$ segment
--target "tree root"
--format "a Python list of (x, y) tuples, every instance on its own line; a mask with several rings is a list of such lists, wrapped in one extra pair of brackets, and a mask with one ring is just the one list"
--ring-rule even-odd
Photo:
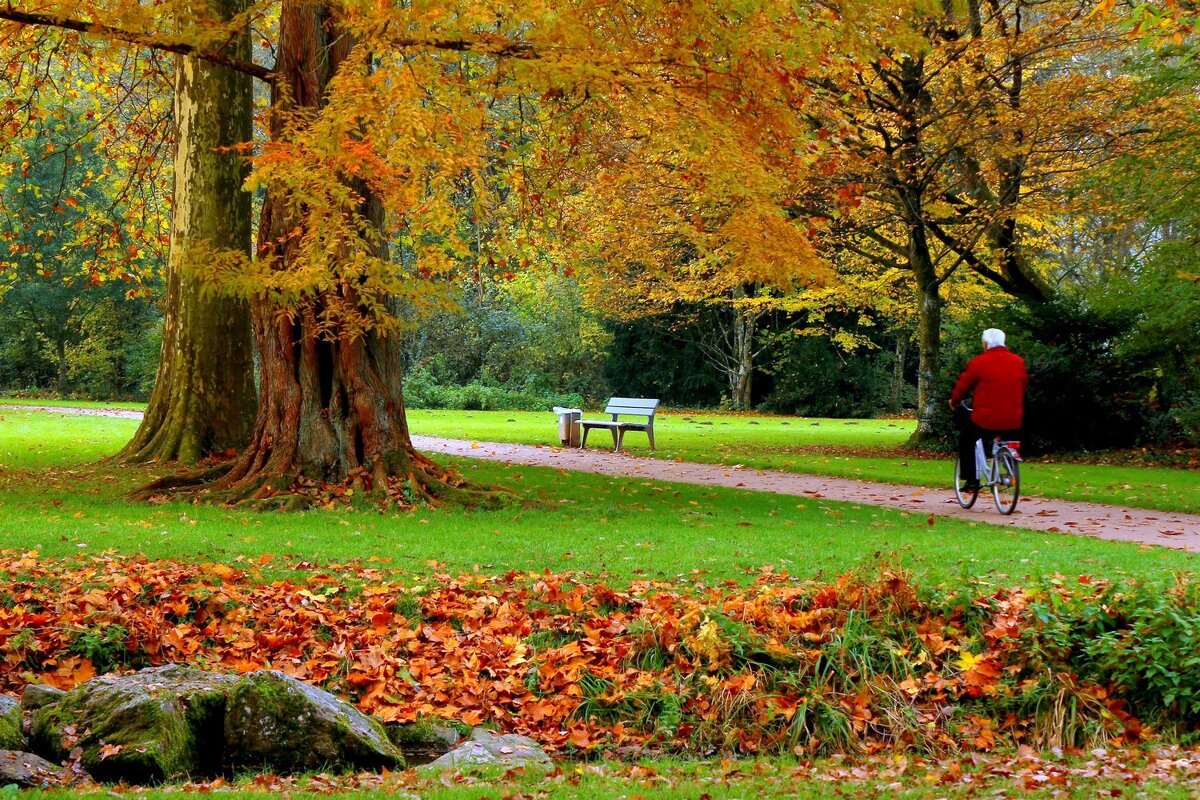
[(361, 469), (340, 483), (312, 481), (297, 474), (272, 475), (263, 470), (246, 473), (241, 459), (163, 477), (130, 492), (126, 497), (137, 502), (183, 501), (262, 511), (296, 511), (311, 508), (332, 508), (352, 506), (360, 501), (373, 505), (381, 511), (410, 511), (419, 508), (461, 508), (473, 510), (490, 510), (512, 506), (519, 501), (515, 493), (503, 487), (468, 483), (458, 472), (446, 468), (414, 451), (404, 459), (398, 472), (379, 465), (372, 475)]
[(162, 477), (127, 493), (126, 498), (135, 502), (159, 502), (172, 499), (177, 495), (186, 495), (203, 489), (227, 474), (232, 466), (231, 462), (224, 463)]

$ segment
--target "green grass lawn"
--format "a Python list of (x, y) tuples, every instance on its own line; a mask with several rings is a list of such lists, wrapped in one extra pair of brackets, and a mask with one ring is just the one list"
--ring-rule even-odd
[[(286, 781), (273, 776), (249, 776), (221, 789), (203, 785), (190, 787), (211, 796), (265, 800), (283, 795), (298, 800), (315, 800), (333, 793), (358, 800), (387, 800), (419, 797), (423, 800), (482, 800), (501, 797), (516, 800), (610, 800), (617, 798), (649, 800), (741, 800), (758, 797), (787, 797), (809, 800), (840, 798), (999, 798), (1019, 796), (1033, 798), (1087, 798), (1106, 797), (1184, 799), (1195, 797), (1195, 767), (1185, 756), (1176, 763), (1150, 760), (1138, 753), (1108, 753), (1097, 759), (1047, 757), (1046, 761), (1008, 758), (999, 753), (980, 758), (928, 760), (901, 755), (880, 755), (857, 762), (835, 757), (799, 765), (795, 759), (750, 759), (738, 761), (649, 761), (638, 764), (607, 762), (567, 765), (551, 772), (516, 770), (504, 775), (493, 769), (455, 776), (406, 772), (390, 776), (323, 776)], [(48, 800), (133, 795), (151, 800), (180, 797), (179, 788), (105, 789), (97, 790), (50, 790), (37, 795)]]
[[(914, 423), (909, 420), (839, 420), (759, 416), (662, 413), (655, 420), (657, 451), (650, 451), (644, 434), (629, 433), (623, 446), (631, 453), (663, 458), (781, 470), (941, 488), (950, 485), (953, 467), (950, 457), (930, 458), (895, 451), (912, 434)], [(1021, 469), (1027, 491), (1047, 497), (1118, 504), (1139, 508), (1200, 513), (1200, 471), (1154, 467), (1115, 466), (1028, 461)], [(558, 444), (556, 418), (550, 412), (416, 411), (408, 412), (412, 433), (461, 439), (532, 444)], [(604, 431), (592, 431), (587, 447), (611, 447), (611, 437)], [(595, 412), (584, 416), (602, 418)]]
[[(769, 416), (662, 413), (656, 419), (657, 451), (650, 451), (644, 435), (629, 433), (624, 446), (631, 453), (662, 458), (781, 470), (943, 488), (949, 485), (953, 467), (949, 457), (932, 458), (897, 451), (913, 431), (912, 420), (864, 420), (812, 419)], [(1089, 501), (1168, 511), (1200, 513), (1200, 470), (1095, 464), (1061, 463), (1037, 459), (1023, 464), (1024, 488), (1031, 494), (1060, 499)], [(408, 413), (412, 433), (480, 441), (557, 445), (556, 420), (551, 412), (451, 411), (412, 410)], [(91, 407), (140, 408), (139, 404), (0, 399), (0, 407), (21, 403)], [(593, 431), (587, 446), (606, 447), (612, 442), (606, 431)]]
[[(729, 579), (748, 584), (766, 565), (803, 577), (828, 577), (856, 568), (877, 570), (881, 562), (908, 569), (918, 585), (976, 581), (1001, 587), (1082, 574), (1163, 584), (1200, 566), (1200, 555), (1060, 534), (1041, 534), (945, 519), (934, 520), (885, 509), (734, 490), (607, 477), (462, 459), (453, 463), (474, 480), (508, 486), (526, 503), (498, 511), (429, 510), (383, 515), (371, 509), (261, 513), (182, 504), (134, 505), (121, 494), (156, 474), (152, 469), (126, 469), (94, 462), (120, 448), (137, 427), (135, 420), (0, 410), (0, 548), (36, 549), (44, 558), (105, 552), (182, 560), (234, 563), (268, 554), (280, 556), (263, 569), (264, 579), (285, 575), (301, 561), (329, 564), (362, 559), (422, 583), (432, 571), (501, 573), (509, 569), (599, 573), (618, 587), (643, 577), (710, 586)], [(392, 776), (284, 781), (271, 776), (246, 776), (213, 794), (235, 798), (318, 797), (337, 791), (364, 800), (413, 795), (432, 800), (482, 800), (486, 798), (659, 798), (842, 797), (958, 798), (1027, 795), (1034, 798), (1110, 796), (1180, 798), (1194, 797), (1195, 773), (1190, 761), (1152, 762), (1134, 753), (1129, 773), (1111, 756), (1100, 770), (1082, 762), (1088, 755), (1076, 754), (1073, 768), (1024, 763), (1004, 752), (962, 761), (960, 775), (952, 757), (942, 761), (886, 752), (873, 757), (822, 758), (809, 765), (788, 758), (725, 762), (568, 763), (546, 776), (534, 771), (443, 779), (406, 771)], [(74, 800), (115, 794), (106, 786), (98, 791), (57, 789), (41, 796)], [(147, 799), (179, 795), (178, 786), (136, 790)], [(844, 425), (848, 439), (860, 435), (853, 425)]]
[(1200, 567), (1200, 555), (1060, 534), (1041, 534), (950, 519), (935, 519), (880, 508), (759, 493), (512, 466), (464, 459), (455, 464), (473, 480), (511, 487), (527, 504), (497, 511), (424, 510), (384, 516), (371, 509), (304, 512), (300, 514), (262, 513), (174, 503), (150, 506), (127, 503), (121, 493), (151, 478), (154, 472), (88, 463), (115, 451), (135, 431), (136, 420), (7, 411), (0, 426), (0, 548), (39, 549), (46, 557), (108, 550), (151, 557), (227, 562), (268, 553), (323, 563), (376, 558), (401, 571), (425, 575), (434, 565), (451, 572), (525, 570), (577, 570), (605, 574), (617, 584), (641, 577), (684, 578), (708, 583), (727, 578), (749, 581), (766, 565), (803, 577), (827, 576), (886, 560), (912, 571), (919, 583), (979, 577), (992, 582), (1017, 584), (1027, 576), (1085, 573), (1166, 581), (1173, 572)]

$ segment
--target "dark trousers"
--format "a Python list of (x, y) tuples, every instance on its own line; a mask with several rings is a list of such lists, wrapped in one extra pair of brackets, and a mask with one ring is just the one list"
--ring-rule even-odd
[(975, 452), (975, 442), (981, 438), (984, 443), (984, 449), (985, 455), (990, 454), (992, 440), (998, 436), (1005, 440), (1019, 439), (1019, 431), (1013, 430), (995, 431), (981, 428), (972, 421), (968, 419), (961, 430), (958, 449), (960, 468), (960, 479), (969, 482), (980, 480), (976, 473)]

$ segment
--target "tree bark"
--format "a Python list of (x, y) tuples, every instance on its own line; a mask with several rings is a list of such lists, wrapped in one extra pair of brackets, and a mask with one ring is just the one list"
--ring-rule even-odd
[(917, 286), (918, 316), (917, 337), (918, 353), (917, 409), (917, 426), (911, 440), (915, 445), (934, 435), (934, 420), (937, 410), (935, 392), (938, 373), (940, 369), (940, 333), (944, 301), (940, 294), (941, 284), (931, 252), (924, 222), (923, 200), (919, 186), (914, 183), (901, 191), (902, 203), (908, 230), (907, 258)]
[(55, 343), (55, 349), (57, 365), (56, 384), (56, 392), (60, 398), (66, 396), (68, 385), (68, 367), (66, 355), (66, 343), (65, 339), (59, 338)]
[[(733, 311), (733, 355), (729, 377), (732, 408), (737, 411), (749, 411), (752, 407), (752, 383), (754, 364), (753, 342), (758, 312), (748, 311), (735, 304)], [(735, 300), (748, 296), (745, 287), (735, 287), (733, 294)]]
[(911, 441), (917, 444), (934, 436), (934, 418), (937, 411), (935, 391), (937, 377), (940, 367), (940, 333), (944, 301), (940, 295), (940, 287), (936, 284), (918, 286), (919, 311), (917, 337), (918, 351), (917, 420), (917, 426)]
[(897, 167), (891, 178), (902, 217), (907, 230), (906, 254), (909, 268), (913, 273), (918, 294), (918, 340), (917, 427), (910, 441), (917, 444), (933, 436), (936, 407), (935, 388), (940, 365), (940, 332), (944, 301), (940, 294), (941, 283), (930, 247), (925, 204), (927, 157), (924, 145), (922, 120), (928, 109), (923, 58), (906, 58), (901, 63), (898, 90), (901, 100)]
[[(286, 307), (265, 292), (251, 300), (253, 328), (260, 361), (260, 401), (249, 445), (236, 459), (209, 471), (166, 478), (134, 493), (138, 498), (167, 493), (213, 502), (248, 504), (263, 508), (296, 508), (310, 505), (320, 492), (320, 484), (350, 484), (373, 495), (384, 504), (404, 507), (448, 501), (468, 505), (490, 505), (502, 498), (498, 492), (465, 485), (457, 475), (414, 451), (404, 414), (399, 339), (377, 329), (366, 333), (347, 331), (345, 325), (329, 325), (328, 311), (361, 307), (354, 280), (342, 276), (333, 287), (308, 294)], [(325, 105), (329, 81), (349, 55), (355, 42), (336, 26), (324, 4), (292, 1), (282, 4), (279, 53), (272, 96), (272, 136), (286, 136), (281, 114), (298, 109), (316, 114)], [(305, 221), (304, 211), (284, 187), (269, 185), (259, 229), (258, 256), (280, 270), (296, 269)], [(364, 183), (331, 174), (329, 180), (344, 180), (361, 202), (355, 213), (360, 224), (382, 228), (383, 209)]]
[[(255, 398), (249, 307), (245, 301), (217, 294), (190, 266), (192, 246), (199, 244), (214, 250), (237, 250), (249, 255), (251, 227), (250, 195), (242, 189), (247, 169), (241, 154), (225, 149), (252, 139), (250, 77), (193, 57), (178, 57), (176, 71), (175, 113), (177, 140), (174, 164), (174, 209), (171, 229), (162, 351), (156, 380), (145, 417), (134, 437), (116, 458), (133, 463), (154, 460), (193, 463), (206, 455), (246, 444), (254, 416)], [(227, 19), (245, 7), (245, 0), (207, 0), (210, 9)], [(232, 56), (249, 57), (250, 47), (248, 31), (228, 47)]]
[[(995, 160), (998, 184), (997, 199), (997, 222), (990, 226), (989, 237), (992, 247), (998, 255), (1000, 270), (1007, 282), (1010, 294), (1032, 303), (1045, 303), (1052, 299), (1055, 291), (1038, 273), (1029, 260), (1026, 248), (1021, 240), (1020, 228), (1017, 216), (1028, 159), (1023, 153), (1026, 141), (1026, 130), (1019, 125), (1011, 132), (1011, 155), (998, 155)], [(1021, 55), (1010, 55), (1004, 67), (1009, 80), (1005, 98), (1010, 108), (1015, 111), (1021, 107), (1025, 68)], [(1019, 39), (1022, 33), (1022, 4), (1018, 1), (1013, 12), (1012, 31), (1014, 50), (1019, 52)]]
[(888, 403), (889, 411), (894, 414), (902, 412), (902, 403), (904, 384), (904, 376), (907, 360), (907, 350), (912, 337), (912, 332), (906, 327), (896, 329), (895, 360), (893, 366), (891, 383), (889, 388)]

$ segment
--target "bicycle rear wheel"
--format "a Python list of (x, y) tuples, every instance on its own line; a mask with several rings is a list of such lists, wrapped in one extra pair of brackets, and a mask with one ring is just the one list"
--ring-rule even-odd
[(961, 507), (968, 509), (972, 507), (978, 497), (979, 490), (969, 491), (965, 491), (963, 487), (965, 482), (960, 477), (961, 464), (956, 457), (954, 471), (954, 487), (956, 498)]
[(1008, 448), (1000, 448), (996, 455), (996, 482), (992, 487), (993, 496), (997, 510), (1004, 515), (1012, 514), (1016, 507), (1020, 494), (1019, 463)]

